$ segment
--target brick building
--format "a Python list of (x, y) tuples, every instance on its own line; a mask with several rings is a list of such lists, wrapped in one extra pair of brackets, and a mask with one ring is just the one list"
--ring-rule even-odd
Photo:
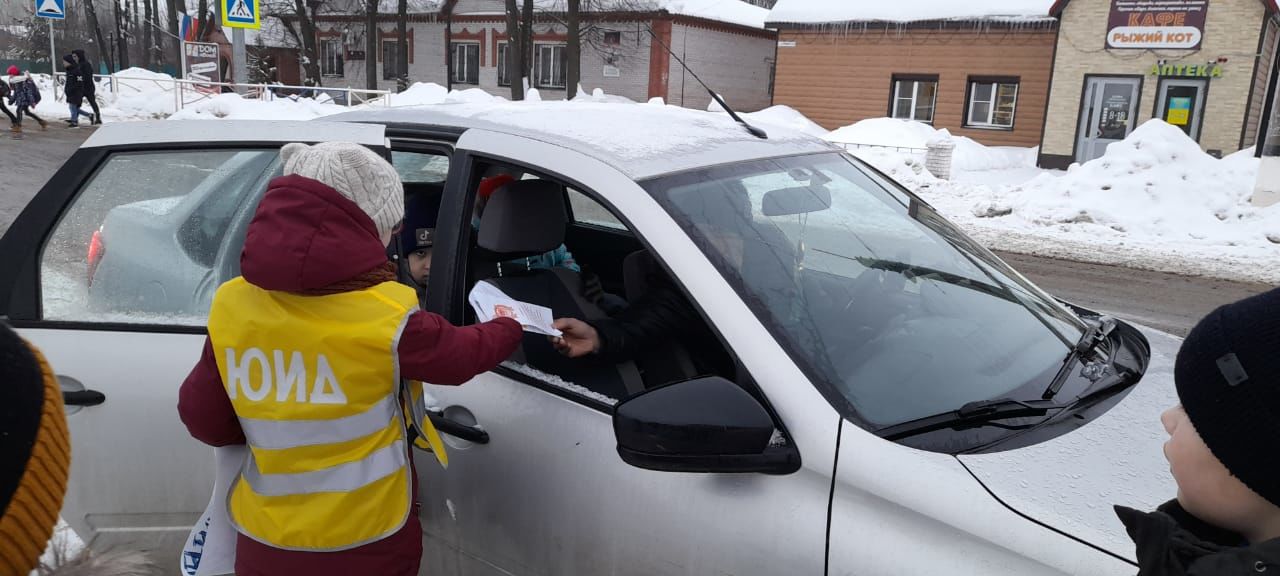
[(1262, 129), (1276, 64), (1278, 22), (1276, 0), (1164, 0), (1154, 5), (1136, 0), (1056, 0), (1051, 13), (1060, 20), (1047, 116), (1039, 160), (1040, 166), (1060, 168), (1101, 156), (1108, 144), (1124, 138), (1147, 118), (1160, 118), (1183, 129), (1207, 151), (1221, 156), (1256, 144)]
[(1032, 146), (1039, 144), (1048, 95), (1057, 26), (1049, 11), (1053, 0), (1005, 0), (987, 3), (910, 0), (835, 3), (824, 0), (778, 0), (766, 25), (779, 30), (774, 103), (791, 106), (826, 128), (833, 129), (868, 118), (891, 117), (921, 121), (989, 145)]
[[(748, 111), (768, 107), (776, 33), (763, 28), (767, 9), (736, 0), (710, 13), (682, 9), (687, 3), (658, 0), (618, 1), (617, 7), (654, 6), (654, 10), (602, 10), (582, 14), (582, 27), (586, 30), (581, 47), (580, 84), (588, 92), (596, 88), (640, 102), (659, 96), (671, 104), (706, 109), (711, 98), (661, 45), (652, 41), (651, 30), (733, 106)], [(409, 78), (416, 82), (432, 82), (457, 89), (478, 88), (499, 96), (510, 96), (510, 82), (518, 77), (507, 72), (505, 2), (501, 0), (458, 0), (451, 7), (449, 35), (446, 40), (444, 16), (438, 9), (411, 14), (407, 33)], [(329, 14), (317, 18), (322, 83), (331, 87), (365, 86), (363, 16)], [(567, 31), (555, 0), (539, 0), (538, 5), (547, 9), (535, 13), (532, 84), (545, 100), (565, 98)], [(378, 66), (379, 89), (395, 89), (396, 32), (393, 14), (379, 15)], [(452, 78), (445, 65), (452, 61)], [(600, 1), (592, 6), (608, 6)]]

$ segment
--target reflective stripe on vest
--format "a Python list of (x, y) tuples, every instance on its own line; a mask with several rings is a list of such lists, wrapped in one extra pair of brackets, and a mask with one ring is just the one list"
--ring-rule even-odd
[(397, 352), (399, 338), (409, 315), (418, 309), (414, 290), (392, 282), (361, 291), (323, 296), (306, 296), (262, 290), (238, 278), (219, 288), (210, 311), (209, 333), (220, 373), (251, 450), (227, 498), (228, 514), (240, 533), (275, 548), (309, 551), (339, 551), (377, 541), (399, 531), (411, 512), (411, 477)]

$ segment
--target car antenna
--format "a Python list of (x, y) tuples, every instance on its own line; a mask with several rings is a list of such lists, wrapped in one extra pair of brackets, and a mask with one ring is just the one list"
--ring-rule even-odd
[(702, 81), (694, 71), (664, 42), (658, 36), (649, 25), (645, 26), (655, 42), (657, 42), (693, 77), (730, 116), (734, 120), (745, 128), (749, 133), (758, 138), (767, 140), (768, 136), (765, 131), (747, 122), (742, 118), (725, 102), (723, 98)]

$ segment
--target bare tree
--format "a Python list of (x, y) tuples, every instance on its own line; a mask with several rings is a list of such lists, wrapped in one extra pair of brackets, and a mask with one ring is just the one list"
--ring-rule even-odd
[(142, 62), (144, 67), (151, 68), (153, 63), (153, 50), (154, 46), (153, 42), (152, 23), (154, 21), (153, 0), (143, 0), (144, 12), (144, 24), (142, 28), (143, 43), (142, 44)]
[(523, 99), (524, 93), (518, 72), (524, 69), (522, 50), (523, 36), (520, 32), (519, 17), (519, 11), (517, 5), (517, 0), (506, 0), (507, 37), (508, 41), (506, 62), (507, 78), (511, 88), (511, 97), (513, 101)]
[[(379, 48), (377, 18), (379, 6), (379, 0), (366, 0), (365, 15), (366, 56), (365, 63), (366, 89), (374, 90), (378, 88), (377, 69), (377, 55), (380, 54)], [(390, 63), (384, 61), (384, 67)]]
[(94, 0), (85, 0), (84, 3), (86, 14), (89, 24), (95, 35), (100, 52), (100, 57), (106, 60), (109, 72), (117, 70), (110, 45), (106, 40), (104, 36), (98, 19)]
[(408, 0), (398, 0), (396, 22), (397, 32), (397, 68), (396, 72), (397, 82), (397, 90), (401, 92), (406, 91), (409, 85), (408, 64), (408, 54), (409, 56), (407, 29), (408, 15)]
[(520, 70), (520, 74), (515, 80), (520, 82), (523, 91), (524, 79), (532, 77), (533, 61), (536, 56), (534, 52), (533, 37), (534, 9), (534, 0), (524, 0), (524, 6), (522, 14), (523, 24), (521, 28), (522, 58), (522, 67)]
[(121, 0), (114, 0), (114, 6), (115, 34), (117, 54), (117, 59), (121, 69), (130, 67), (128, 53), (127, 33), (126, 29), (127, 25), (127, 14), (122, 14)]
[[(281, 18), (287, 29), (300, 43), (303, 48), (303, 57), (305, 77), (304, 84), (308, 86), (316, 86), (320, 85), (321, 72), (319, 62), (319, 53), (317, 47), (316, 29), (314, 22), (314, 14), (307, 12), (304, 0), (294, 0), (295, 12), (299, 25), (299, 31), (294, 31), (285, 18)], [(366, 58), (372, 58), (373, 54), (367, 54)]]
[(566, 97), (571, 101), (577, 94), (577, 88), (580, 81), (581, 71), (581, 55), (580, 4), (579, 0), (567, 0), (567, 36), (566, 55), (567, 59), (566, 82)]
[(199, 0), (197, 20), (198, 24), (198, 40), (203, 42), (208, 40), (210, 35), (212, 26), (208, 3), (208, 0)]
[(174, 40), (175, 48), (173, 52), (174, 63), (181, 69), (182, 55), (182, 40), (179, 36), (179, 29), (177, 17), (179, 13), (186, 14), (186, 4), (185, 0), (166, 0), (167, 13), (166, 16), (168, 29)]

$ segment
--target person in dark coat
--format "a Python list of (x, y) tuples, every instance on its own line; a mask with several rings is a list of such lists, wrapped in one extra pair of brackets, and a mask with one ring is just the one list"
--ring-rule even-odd
[(1115, 511), (1135, 542), (1140, 576), (1224, 576), (1256, 574), (1280, 568), (1280, 471), (1273, 454), (1280, 445), (1280, 337), (1280, 288), (1219, 308), (1200, 321), (1182, 344), (1175, 365), (1175, 383), (1181, 404), (1165, 412), (1160, 418), (1170, 438), (1163, 449), (1178, 488), (1177, 498), (1148, 514), (1118, 505)]
[(97, 125), (102, 123), (102, 117), (98, 103), (96, 99), (96, 85), (94, 80), (95, 68), (88, 60), (83, 49), (76, 49), (72, 51), (72, 55), (79, 67), (81, 76), (83, 81), (83, 96), (93, 111), (91, 124)]
[(83, 114), (89, 117), (92, 123), (94, 115), (83, 111), (80, 107), (83, 103), (84, 89), (84, 80), (80, 67), (71, 55), (65, 55), (63, 59), (66, 76), (66, 82), (64, 89), (70, 115), (68, 122), (70, 128), (79, 128), (79, 116)]
[(15, 139), (20, 137), (21, 132), (17, 118), (9, 109), (4, 102), (11, 96), (11, 89), (8, 83), (4, 78), (0, 78), (0, 110), (11, 120), (11, 130)]

